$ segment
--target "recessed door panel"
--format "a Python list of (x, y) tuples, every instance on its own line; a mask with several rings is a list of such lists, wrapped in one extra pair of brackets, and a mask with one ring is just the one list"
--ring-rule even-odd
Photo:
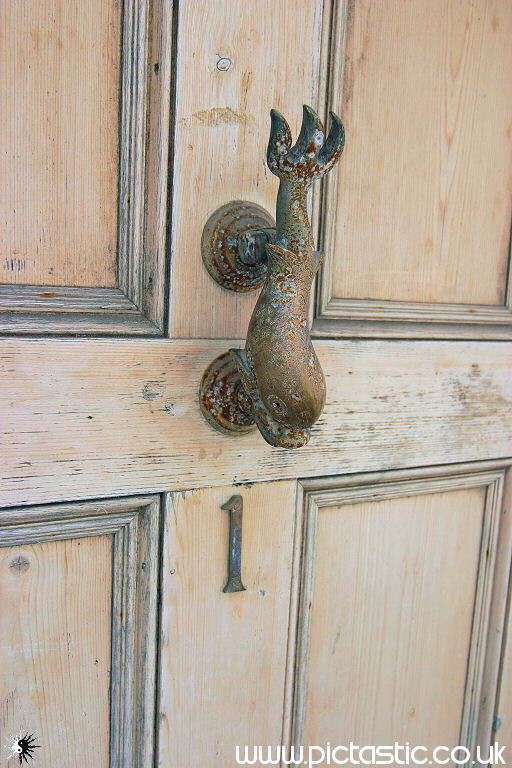
[(36, 3), (8, 0), (0, 9), (0, 59), (4, 82), (0, 99), (0, 178), (0, 333), (115, 333), (157, 335), (163, 330), (166, 271), (165, 235), (167, 203), (167, 156), (169, 140), (171, 7), (156, 0), (93, 0), (85, 3), (42, 0)]
[(21, 736), (33, 734), (37, 746), (33, 753), (36, 764), (47, 768), (82, 763), (107, 768), (109, 764), (109, 691), (111, 656), (110, 632), (111, 618), (111, 539), (106, 536), (44, 542), (0, 548), (1, 599), (0, 626), (0, 688), (2, 736), (0, 751), (2, 763), (12, 754), (12, 745)]
[(329, 98), (345, 123), (347, 140), (340, 173), (330, 181), (323, 207), (326, 260), (318, 304), (319, 331), (351, 333), (377, 335), (374, 321), (389, 321), (378, 329), (382, 335), (461, 336), (469, 322), (476, 337), (511, 334), (510, 298), (507, 294), (512, 190), (512, 53), (509, 41), (512, 30), (512, 7), (506, 0), (449, 2), (443, 0), (381, 3), (368, 1), (339, 3), (334, 17), (332, 59), (328, 64)]
[(430, 477), (394, 482), (384, 474), (374, 485), (328, 489), (307, 493), (299, 625), (294, 734), (296, 742), (304, 745), (347, 744), (374, 745), (410, 744), (428, 747), (465, 745), (473, 749), (478, 732), (483, 743), (490, 737), (490, 724), (486, 718), (487, 733), (482, 736), (482, 702), (494, 699), (495, 691), (481, 688), (485, 667), (489, 678), (497, 668), (499, 654), (485, 658), (501, 509), (501, 474)]
[(145, 768), (153, 761), (156, 661), (159, 509), (158, 496), (0, 510), (0, 638), (0, 760), (19, 760), (18, 742), (25, 740), (28, 751), (21, 753), (28, 763), (32, 757), (42, 768), (62, 768), (81, 764), (101, 767)]
[(114, 287), (116, 282), (118, 115), (120, 72), (121, 5), (115, 0), (94, 0), (86, 3), (57, 0), (40, 0), (36, 3), (13, 0), (2, 4), (0, 15), (3, 85), (0, 97), (0, 175), (3, 180), (0, 191), (0, 283), (59, 286), (85, 286)]

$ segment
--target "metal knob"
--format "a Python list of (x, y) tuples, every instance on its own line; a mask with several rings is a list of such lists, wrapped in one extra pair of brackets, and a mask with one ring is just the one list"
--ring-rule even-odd
[(290, 129), (283, 115), (276, 110), (271, 110), (271, 129), (267, 152), (267, 166), (280, 180), (276, 209), (276, 222), (258, 205), (243, 201), (235, 201), (222, 206), (209, 219), (203, 232), (202, 257), (208, 272), (224, 288), (244, 292), (263, 287), (251, 318), (244, 349), (233, 349), (217, 358), (205, 371), (200, 388), (200, 402), (202, 413), (211, 425), (226, 433), (244, 433), (256, 427), (270, 445), (288, 448), (302, 447), (309, 440), (311, 428), (321, 414), (325, 401), (325, 379), (310, 338), (308, 315), (311, 286), (321, 261), (321, 255), (316, 251), (307, 209), (308, 190), (314, 182), (328, 172), (340, 157), (344, 144), (344, 130), (340, 119), (331, 111), (332, 124), (326, 140), (321, 120), (310, 107), (304, 105), (301, 131), (293, 148)]

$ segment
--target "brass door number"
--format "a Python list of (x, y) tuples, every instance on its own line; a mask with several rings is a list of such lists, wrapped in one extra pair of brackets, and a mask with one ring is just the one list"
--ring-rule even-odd
[(241, 559), (242, 537), (243, 509), (243, 500), (241, 495), (234, 495), (220, 508), (229, 512), (229, 531), (228, 554), (228, 579), (222, 591), (226, 593), (244, 591), (246, 589), (242, 583), (241, 578)]

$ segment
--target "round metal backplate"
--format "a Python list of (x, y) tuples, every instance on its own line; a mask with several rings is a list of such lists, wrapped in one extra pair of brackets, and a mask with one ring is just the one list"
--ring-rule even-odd
[(256, 426), (253, 417), (240, 407), (240, 396), (243, 392), (242, 383), (234, 359), (228, 351), (215, 359), (205, 371), (200, 386), (199, 397), (202, 414), (211, 426), (225, 434), (235, 434), (246, 433), (253, 430)]
[(203, 261), (207, 270), (213, 279), (224, 288), (238, 292), (249, 292), (263, 286), (267, 269), (265, 258), (255, 263), (245, 263), (240, 259), (239, 244), (241, 235), (249, 230), (264, 230), (275, 227), (275, 222), (267, 211), (257, 204), (245, 201), (232, 201), (217, 209), (208, 220), (203, 230), (201, 247)]

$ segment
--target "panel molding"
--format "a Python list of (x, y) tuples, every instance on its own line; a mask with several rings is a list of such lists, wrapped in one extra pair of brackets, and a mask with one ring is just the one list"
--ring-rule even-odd
[(157, 646), (157, 613), (159, 558), (160, 503), (158, 495), (14, 509), (0, 510), (0, 547), (23, 546), (39, 542), (65, 540), (96, 536), (112, 536), (112, 601), (110, 711), (110, 765), (143, 768), (152, 764), (154, 753), (154, 730)]
[(319, 278), (317, 308), (312, 334), (319, 336), (359, 336), (441, 338), (512, 339), (512, 305), (509, 300), (505, 306), (420, 303), (373, 300), (342, 299), (331, 295), (331, 276), (334, 251), (326, 244), (328, 256)]
[[(333, 295), (333, 259), (343, 259), (342, 244), (336, 253), (336, 205), (338, 185), (343, 183), (343, 172), (330, 174), (324, 178), (315, 208), (315, 219), (319, 235), (319, 249), (326, 255), (317, 278), (315, 312), (312, 334), (318, 337), (441, 338), (512, 339), (512, 297), (511, 280), (507, 280), (506, 296), (503, 305), (480, 305), (343, 298)], [(325, 95), (325, 102), (330, 108), (337, 103), (343, 103), (346, 70), (345, 61), (347, 34), (351, 22), (352, 4), (347, 0), (332, 0), (332, 9), (324, 31), (325, 44), (322, 59), (321, 87)], [(508, 272), (512, 258), (510, 245)]]
[[(503, 633), (504, 611), (500, 609), (498, 618), (493, 603), (502, 602), (507, 589), (508, 577), (497, 558), (498, 549), (509, 546), (499, 541), (500, 522), (503, 515), (502, 503), (504, 483), (509, 462), (486, 462), (479, 465), (459, 465), (363, 474), (346, 477), (317, 478), (299, 481), (303, 492), (298, 494), (297, 518), (303, 522), (295, 554), (299, 563), (295, 565), (297, 576), (292, 605), (295, 620), (290, 622), (290, 652), (284, 718), (286, 743), (301, 745), (305, 698), (307, 689), (311, 603), (314, 588), (315, 538), (318, 515), (324, 507), (374, 501), (473, 488), (485, 488), (486, 492), (475, 599), (459, 743), (468, 747), (473, 754), (477, 743), (489, 744), (492, 733), (492, 720), (489, 716), (496, 693), (501, 648), (491, 635)], [(509, 526), (505, 526), (507, 534), (510, 539)]]
[[(171, 10), (159, 0), (127, 0), (123, 4), (121, 39), (121, 69), (120, 74), (117, 227), (117, 288), (85, 288), (36, 285), (0, 285), (0, 334), (63, 334), (136, 335), (157, 336), (163, 334), (165, 316), (166, 248), (165, 222), (167, 206), (167, 160), (169, 129), (170, 58)], [(149, 63), (153, 59), (159, 64), (156, 69)], [(157, 34), (149, 27), (159, 26)]]
[(7, 334), (31, 333), (54, 334), (80, 333), (144, 335), (157, 335), (160, 331), (152, 322), (142, 315), (139, 309), (121, 290), (114, 288), (88, 288), (18, 285), (0, 285), (0, 332)]

